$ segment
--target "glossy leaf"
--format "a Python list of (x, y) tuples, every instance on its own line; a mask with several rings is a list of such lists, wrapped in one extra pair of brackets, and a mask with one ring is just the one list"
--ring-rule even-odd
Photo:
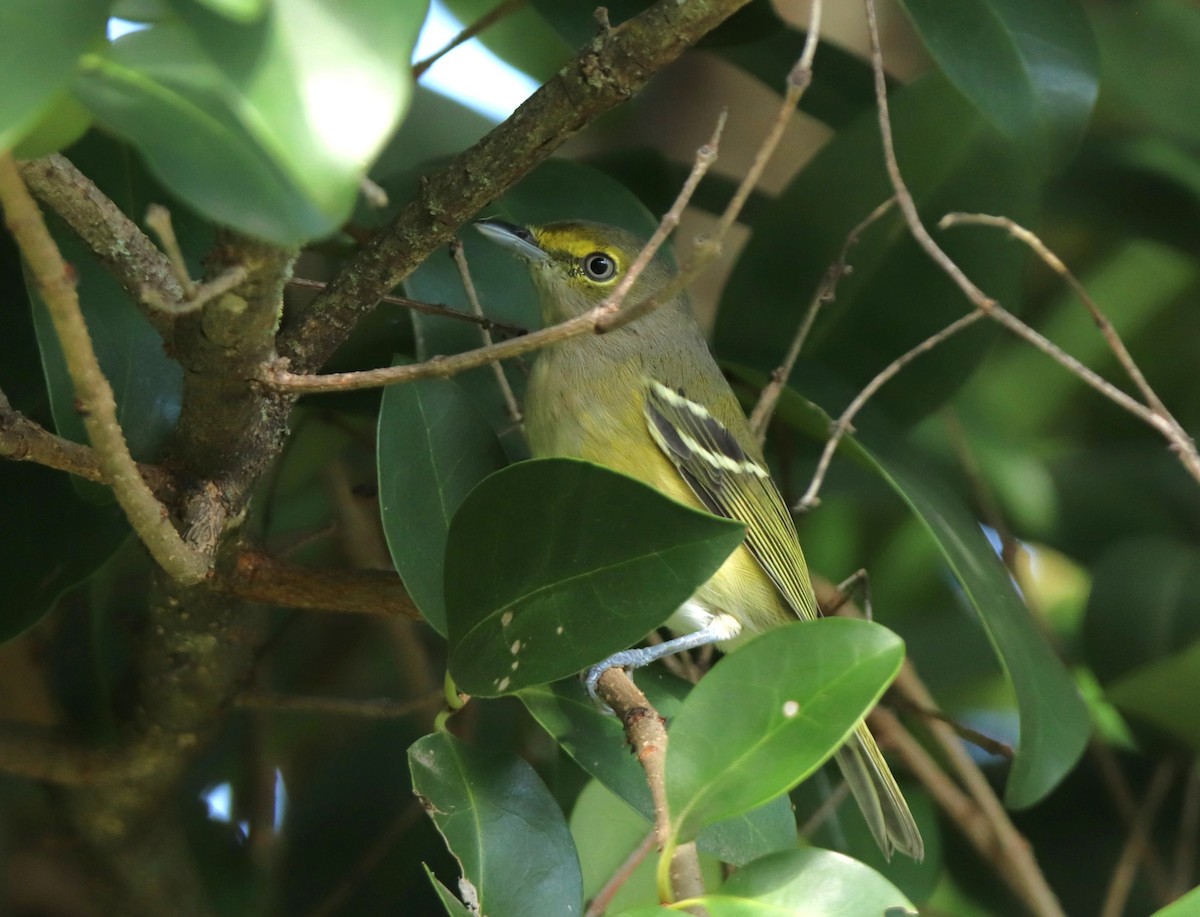
[(1071, 152), (1081, 136), (1098, 94), (1099, 54), (1086, 16), (1077, 0), (960, 0), (950, 5), (932, 0), (901, 0), (931, 55), (951, 82), (998, 129), (1023, 148), (1059, 159)]
[[(931, 476), (877, 423), (872, 423), (868, 412), (855, 419), (858, 434), (844, 438), (838, 454), (852, 458), (859, 464), (876, 471), (905, 502), (937, 545), (966, 600), (977, 614), (1015, 691), (1020, 718), (1020, 740), (1004, 797), (1008, 805), (1018, 808), (1032, 805), (1052, 790), (1075, 764), (1084, 749), (1090, 730), (1086, 708), (1063, 664), (1052, 652), (980, 527), (963, 505)], [(778, 417), (823, 442), (832, 421), (823, 411), (790, 391), (784, 392)]]
[(905, 656), (901, 639), (877, 624), (849, 619), (824, 619), (785, 625), (756, 638), (726, 658), (693, 689), (672, 724), (666, 771), (667, 794), (674, 835), (678, 843), (692, 839), (703, 825), (750, 810), (799, 784), (836, 751), (894, 678)]
[[(869, 111), (832, 139), (761, 216), (723, 292), (714, 335), (717, 354), (770, 373), (779, 365), (810, 297), (854, 227), (892, 193), (884, 168), (875, 113)], [(967, 311), (962, 294), (913, 242), (898, 212), (891, 212), (865, 233), (849, 258), (854, 271), (838, 284), (836, 302), (823, 310), (806, 344), (802, 361), (842, 380), (847, 390), (858, 391), (893, 359)], [(934, 74), (904, 88), (892, 97), (892, 118), (899, 163), (924, 219), (931, 225), (948, 210), (1001, 212), (1027, 222), (1037, 181), (1012, 148), (944, 81)], [(874, 399), (896, 420), (915, 420), (946, 401), (974, 371), (994, 329), (977, 325), (906, 367), (903, 386), (884, 387)], [(998, 245), (994, 238), (962, 231), (937, 237), (953, 259), (984, 291), (1010, 305), (1015, 304), (1022, 255), (1016, 246)]]
[(473, 917), (471, 911), (426, 867), (426, 872), (435, 891), (446, 910), (447, 917)]
[[(518, 695), (532, 715), (578, 765), (640, 814), (644, 824), (652, 824), (653, 806), (643, 769), (627, 752), (621, 723), (591, 700), (579, 682), (566, 681), (523, 689)], [(739, 867), (768, 853), (793, 847), (797, 841), (795, 821), (788, 798), (782, 795), (755, 810), (706, 826), (696, 840), (701, 851)], [(687, 685), (656, 667), (638, 670), (635, 677), (655, 709), (669, 721), (677, 714), (687, 690)]]
[[(478, 36), (478, 40), (488, 49), (507, 63), (542, 82), (550, 80), (572, 55), (573, 48), (567, 45), (533, 5), (522, 4), (491, 25)], [(444, 0), (445, 7), (463, 24), (474, 23), (498, 6), (493, 0)]]
[(261, 16), (269, 4), (271, 0), (195, 0), (212, 10), (236, 21), (245, 22), (250, 22)]
[(472, 885), (478, 912), (494, 917), (558, 917), (582, 913), (582, 882), (578, 860), (563, 813), (531, 767), (518, 757), (485, 753), (445, 733), (434, 733), (415, 742), (408, 752), (414, 790), (463, 868), (464, 879)]
[(485, 477), (505, 464), (505, 458), (495, 434), (454, 380), (429, 379), (385, 389), (379, 413), (377, 444), (380, 507), (385, 535), (394, 564), (423, 617), (441, 634), (447, 633), (443, 591), (443, 561), (451, 518), (469, 492)]
[[(402, 117), (412, 93), (408, 54), (424, 16), (424, 3), (398, 4), (376, 0), (277, 0), (257, 23), (237, 23), (190, 3), (178, 6), (179, 19), (167, 19), (120, 38), (105, 51), (87, 56), (75, 91), (102, 122), (130, 139), (173, 192), (210, 218), (275, 243), (292, 245), (330, 234), (351, 213), (361, 176)], [(345, 97), (354, 96), (365, 104), (347, 106)]]
[(758, 904), (781, 910), (763, 909), (760, 914), (784, 913), (798, 917), (857, 917), (868, 914), (885, 915), (892, 908), (900, 908), (902, 914), (915, 912), (915, 907), (899, 890), (878, 873), (858, 861), (832, 851), (813, 848), (774, 853), (740, 870), (724, 882), (715, 898), (734, 897), (749, 899)]
[(99, 0), (6, 0), (0, 6), (0, 55), (7, 76), (0, 97), (0, 150), (12, 148), (48, 113), (70, 81), (79, 57), (91, 46), (103, 43), (108, 4)]
[(663, 622), (704, 582), (742, 540), (743, 526), (677, 504), (650, 487), (602, 467), (571, 459), (544, 459), (518, 463), (492, 475), (471, 492), (452, 520), (446, 549), (445, 592), (451, 672), (460, 688), (470, 694), (493, 696), (570, 675), (634, 643)]

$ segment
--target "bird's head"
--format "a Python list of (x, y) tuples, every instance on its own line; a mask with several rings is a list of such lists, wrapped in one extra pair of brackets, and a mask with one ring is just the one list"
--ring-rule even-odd
[[(600, 304), (620, 281), (644, 244), (643, 240), (620, 228), (587, 221), (566, 221), (537, 226), (521, 226), (495, 219), (486, 219), (474, 224), (482, 233), (527, 262), (541, 299), (544, 323), (551, 324), (576, 316)], [(627, 301), (633, 302), (665, 284), (671, 275), (671, 269), (660, 253), (638, 278)]]

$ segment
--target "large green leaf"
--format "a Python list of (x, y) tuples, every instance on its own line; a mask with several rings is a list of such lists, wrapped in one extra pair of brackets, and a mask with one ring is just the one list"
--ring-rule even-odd
[[(532, 715), (581, 768), (626, 802), (648, 826), (653, 820), (653, 804), (642, 767), (628, 754), (622, 726), (616, 718), (600, 708), (577, 682), (566, 681), (523, 689), (518, 695)], [(697, 840), (700, 850), (738, 867), (773, 851), (792, 848), (796, 842), (795, 820), (787, 796), (779, 796), (765, 805), (703, 828)], [(657, 712), (670, 721), (678, 713), (689, 686), (654, 666), (637, 671), (636, 680)]]
[[(737, 872), (722, 885), (714, 899), (729, 897), (748, 899), (765, 907), (752, 913), (762, 915), (787, 914), (793, 917), (857, 917), (868, 914), (886, 915), (893, 908), (900, 908), (902, 913), (914, 913), (915, 907), (899, 890), (878, 873), (859, 862), (837, 853), (819, 849), (799, 849), (770, 855)], [(713, 914), (723, 913), (719, 907)]]
[(560, 917), (582, 913), (582, 879), (577, 855), (562, 811), (532, 768), (522, 758), (485, 753), (445, 733), (433, 733), (415, 742), (408, 752), (414, 789), (463, 869), (464, 879), (472, 885), (477, 912), (494, 917)]
[[(1076, 763), (1086, 744), (1090, 729), (1086, 707), (1061, 661), (1054, 654), (1018, 594), (1011, 579), (978, 524), (962, 504), (923, 468), (918, 458), (910, 454), (867, 412), (856, 419), (857, 435), (844, 437), (839, 453), (878, 473), (907, 504), (934, 541), (962, 590), (962, 596), (979, 617), (998, 658), (1015, 690), (1020, 720), (1020, 740), (1006, 790), (1006, 803), (1017, 808), (1033, 805), (1053, 789)], [(790, 391), (784, 391), (777, 417), (818, 439), (826, 439), (832, 421), (821, 409)]]
[[(477, 39), (487, 48), (507, 63), (542, 82), (549, 81), (570, 57), (572, 50), (549, 25), (533, 5), (520, 5), (487, 28)], [(445, 7), (463, 23), (473, 23), (497, 7), (495, 0), (444, 0)]]
[(210, 218), (269, 241), (292, 245), (330, 234), (351, 213), (361, 176), (403, 116), (411, 94), (409, 52), (424, 16), (425, 3), (396, 4), (382, 0), (277, 0), (259, 21), (239, 23), (183, 0), (175, 7), (181, 18), (167, 19), (122, 37), (103, 52), (87, 55), (75, 91), (103, 123), (131, 139), (155, 171), (175, 193)]
[(842, 744), (894, 678), (905, 656), (901, 640), (881, 626), (863, 621), (831, 618), (785, 625), (756, 638), (726, 658), (692, 690), (672, 725), (666, 771), (667, 797), (676, 841), (690, 841), (704, 825), (745, 812), (793, 788), (826, 761)]
[(60, 95), (70, 82), (78, 59), (91, 45), (103, 44), (108, 4), (102, 0), (6, 0), (0, 6), (0, 54), (6, 77), (0, 97), (0, 150), (10, 150), (41, 120), (60, 99)]
[[(776, 199), (759, 220), (724, 290), (715, 330), (717, 354), (768, 372), (779, 365), (811, 296), (852, 228), (891, 194), (874, 113), (867, 113), (838, 134)], [(913, 242), (899, 213), (893, 211), (867, 232), (849, 257), (854, 271), (838, 285), (836, 301), (824, 307), (801, 359), (840, 379), (850, 392), (862, 387), (893, 359), (964, 313), (968, 306), (960, 292)], [(926, 222), (933, 223), (948, 210), (1003, 212), (1019, 220), (1028, 220), (1036, 184), (1032, 171), (1017, 154), (948, 83), (934, 74), (904, 88), (893, 96), (892, 117), (899, 163)], [(876, 398), (895, 419), (916, 419), (946, 401), (975, 369), (992, 329), (976, 326), (907, 367), (903, 389), (884, 388)], [(958, 232), (938, 238), (952, 258), (989, 294), (1014, 307), (1019, 284), (1020, 250), (979, 234)]]
[(1121, 709), (1142, 719), (1169, 733), (1185, 743), (1194, 751), (1200, 751), (1200, 671), (1200, 640), (1177, 653), (1134, 669), (1109, 686), (1105, 692), (1106, 697)]
[(1155, 912), (1151, 917), (1190, 917), (1200, 911), (1200, 887), (1197, 887), (1167, 906)]
[(1099, 78), (1099, 55), (1087, 18), (1077, 0), (958, 0), (950, 5), (932, 0), (901, 0), (925, 44), (944, 74), (997, 128), (1021, 147), (1059, 160), (1072, 151), (1083, 132), (1097, 95)]
[(446, 634), (446, 619), (443, 592), (443, 560), (451, 518), (468, 493), (486, 476), (506, 464), (497, 437), (454, 380), (429, 379), (385, 389), (378, 420), (377, 448), (380, 507), (385, 535), (395, 567), (424, 617), (439, 633)]
[(471, 694), (494, 696), (571, 675), (632, 644), (666, 620), (718, 567), (742, 540), (743, 526), (683, 506), (644, 484), (597, 465), (570, 459), (539, 459), (510, 466), (486, 478), (463, 502), (452, 522), (446, 547), (445, 596), (450, 648), (450, 670), (460, 688)]

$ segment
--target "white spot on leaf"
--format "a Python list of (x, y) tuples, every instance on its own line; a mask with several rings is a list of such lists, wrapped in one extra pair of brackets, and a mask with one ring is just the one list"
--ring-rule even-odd
[(798, 702), (794, 700), (788, 700), (783, 703), (782, 711), (785, 718), (791, 719), (798, 715), (800, 711), (800, 706)]

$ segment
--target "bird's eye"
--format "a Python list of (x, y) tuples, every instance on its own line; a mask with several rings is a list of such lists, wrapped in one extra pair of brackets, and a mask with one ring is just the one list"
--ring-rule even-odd
[(603, 252), (594, 252), (582, 258), (582, 266), (585, 273), (589, 278), (595, 281), (605, 281), (610, 279), (615, 275), (617, 267), (615, 259), (611, 256)]

